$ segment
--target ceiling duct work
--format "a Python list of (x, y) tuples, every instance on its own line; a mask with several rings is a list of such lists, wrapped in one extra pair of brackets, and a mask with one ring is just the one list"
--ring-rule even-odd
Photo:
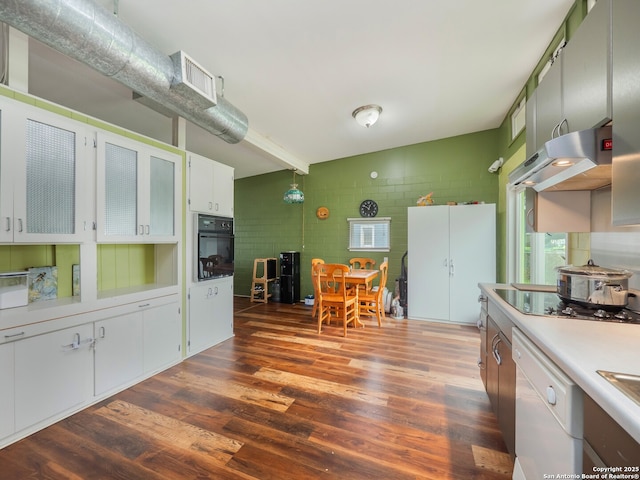
[(244, 138), (248, 130), (247, 116), (220, 96), (216, 98), (214, 89), (208, 101), (195, 88), (174, 88), (183, 82), (182, 73), (176, 55), (184, 55), (180, 51), (172, 58), (160, 52), (114, 15), (90, 0), (1, 0), (0, 5), (0, 20), (62, 53), (91, 67), (106, 76), (114, 79), (141, 95), (199, 126), (229, 143), (237, 143)]

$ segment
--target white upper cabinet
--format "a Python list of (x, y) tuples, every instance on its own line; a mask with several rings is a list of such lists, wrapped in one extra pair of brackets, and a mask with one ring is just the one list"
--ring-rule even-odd
[[(612, 119), (612, 47), (611, 0), (599, 0), (578, 28), (535, 91), (536, 95), (529, 98), (531, 104), (535, 103), (535, 113), (532, 107), (532, 116), (528, 116), (527, 125), (534, 125), (534, 134), (527, 134), (527, 156), (530, 156), (543, 146), (545, 142), (552, 138), (572, 132), (602, 126)], [(530, 106), (528, 102), (527, 109), (528, 115)]]
[(637, 187), (640, 183), (640, 137), (638, 130), (640, 123), (640, 89), (638, 81), (640, 77), (640, 62), (638, 62), (638, 45), (640, 45), (640, 31), (637, 26), (640, 19), (640, 10), (636, 1), (627, 0), (613, 2), (613, 51), (613, 76), (616, 80), (613, 86), (613, 109), (616, 113), (613, 128), (612, 200), (612, 224), (616, 226), (640, 225), (640, 191)]
[(234, 168), (195, 154), (189, 154), (189, 204), (191, 212), (207, 213), (213, 215), (227, 217), (233, 217), (234, 188)]
[(602, 126), (612, 119), (612, 102), (611, 98), (612, 78), (611, 0), (599, 0), (581, 24), (564, 49), (563, 72), (563, 113), (568, 125), (568, 131), (577, 131)]
[[(534, 152), (542, 146), (547, 141), (554, 137), (559, 136), (562, 125), (563, 118), (562, 101), (562, 67), (563, 55), (561, 54), (556, 60), (538, 86), (536, 90), (535, 129), (535, 145)], [(560, 133), (567, 133), (565, 130)]]
[(97, 241), (109, 243), (148, 243), (177, 242), (180, 235), (181, 159), (179, 155), (112, 134), (98, 132), (97, 140)]
[(0, 150), (0, 241), (4, 243), (16, 242), (31, 243), (78, 243), (91, 238), (93, 218), (86, 188), (89, 173), (87, 135), (84, 124), (23, 104), (1, 97), (0, 104), (1, 145)]

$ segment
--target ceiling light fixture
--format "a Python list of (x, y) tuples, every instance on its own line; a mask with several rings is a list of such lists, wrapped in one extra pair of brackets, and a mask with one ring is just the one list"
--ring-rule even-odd
[(283, 199), (285, 203), (291, 204), (304, 203), (304, 193), (296, 187), (299, 187), (295, 182), (295, 169), (293, 172), (293, 182), (290, 186), (291, 188), (285, 192)]
[(352, 115), (357, 122), (362, 126), (368, 128), (376, 123), (382, 111), (381, 107), (377, 105), (372, 104), (370, 105), (362, 106), (353, 111)]

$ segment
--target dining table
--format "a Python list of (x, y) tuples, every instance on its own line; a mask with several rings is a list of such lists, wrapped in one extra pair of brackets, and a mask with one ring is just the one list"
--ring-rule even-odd
[(345, 275), (345, 277), (348, 281), (348, 283), (358, 285), (364, 285), (366, 290), (369, 291), (371, 288), (371, 282), (379, 275), (379, 270), (373, 269), (351, 269), (348, 274)]

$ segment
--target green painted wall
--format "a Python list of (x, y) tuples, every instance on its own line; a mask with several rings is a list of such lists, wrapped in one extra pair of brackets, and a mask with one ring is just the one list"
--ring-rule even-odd
[(155, 283), (155, 246), (146, 244), (102, 244), (97, 246), (98, 269), (97, 288), (101, 291), (124, 288)]
[[(254, 258), (278, 257), (280, 252), (292, 250), (301, 252), (301, 296), (312, 293), (310, 281), (310, 260), (318, 256), (328, 262), (347, 263), (349, 258), (356, 256), (370, 256), (380, 263), (385, 256), (389, 257), (389, 288), (393, 289), (401, 267), (401, 258), (407, 249), (407, 207), (416, 205), (418, 197), (432, 192), (435, 203), (478, 201), (493, 203), (498, 202), (498, 176), (486, 170), (496, 158), (498, 150), (497, 129), (310, 165), (309, 175), (295, 177), (305, 196), (305, 203), (292, 205), (284, 203), (282, 196), (292, 182), (292, 172), (284, 171), (241, 179), (235, 181), (235, 230), (236, 236), (234, 289), (236, 295), (249, 295)], [(352, 253), (348, 251), (348, 217), (359, 217), (358, 209), (360, 202), (369, 197), (379, 203), (379, 217), (391, 217), (391, 252)], [(331, 215), (325, 220), (318, 220), (314, 214), (319, 205), (328, 207)], [(370, 171), (378, 171), (378, 177), (371, 180)], [(425, 237), (425, 249), (430, 240)]]

